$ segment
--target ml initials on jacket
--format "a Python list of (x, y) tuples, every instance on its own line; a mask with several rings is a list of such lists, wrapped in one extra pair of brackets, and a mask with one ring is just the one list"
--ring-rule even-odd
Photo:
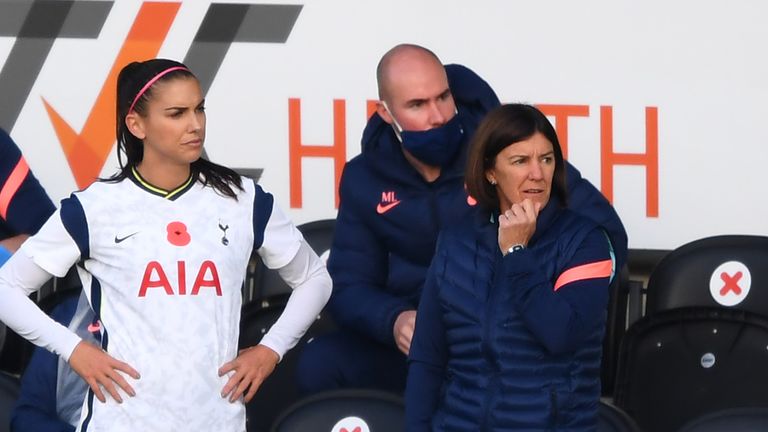
[(378, 204), (376, 209), (378, 214), (383, 214), (389, 211), (395, 207), (400, 204), (400, 200), (397, 199), (394, 191), (383, 191), (381, 197), (381, 202)]

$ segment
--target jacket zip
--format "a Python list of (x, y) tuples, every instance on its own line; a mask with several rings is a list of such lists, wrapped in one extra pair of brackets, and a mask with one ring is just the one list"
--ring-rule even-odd
[(427, 184), (430, 194), (429, 196), (430, 208), (434, 222), (435, 222), (434, 226), (436, 231), (435, 238), (436, 240), (442, 227), (441, 221), (439, 215), (437, 193), (438, 186), (433, 184)]
[(555, 387), (550, 387), (550, 402), (552, 407), (551, 412), (551, 422), (552, 430), (556, 430), (557, 428), (559, 414), (558, 409), (558, 399)]
[(491, 251), (495, 261), (493, 269), (492, 281), (486, 301), (482, 347), (483, 353), (487, 363), (487, 367), (491, 372), (488, 377), (489, 381), (484, 402), (483, 414), (481, 422), (481, 431), (487, 430), (488, 419), (491, 407), (491, 401), (494, 399), (498, 389), (500, 372), (497, 366), (496, 358), (491, 347), (491, 342), (493, 334), (496, 313), (496, 300), (500, 275), (502, 272), (498, 271), (500, 265), (501, 251)]

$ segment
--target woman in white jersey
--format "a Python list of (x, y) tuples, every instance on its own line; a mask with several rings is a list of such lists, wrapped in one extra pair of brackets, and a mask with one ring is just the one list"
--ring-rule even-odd
[[(78, 431), (245, 431), (245, 406), (286, 351), (295, 345), (325, 304), (332, 286), (324, 266), (289, 219), (274, 204), (274, 199), (251, 180), (201, 157), (205, 135), (204, 99), (197, 78), (182, 64), (170, 60), (156, 59), (127, 65), (119, 74), (117, 86), (117, 132), (120, 172), (64, 199), (58, 212), (0, 270), (0, 319), (22, 336), (62, 356), (89, 385)], [(242, 285), (251, 251), (256, 250), (268, 267), (275, 268), (294, 290), (282, 316), (256, 346), (237, 352)], [(102, 347), (89, 344), (45, 315), (27, 296), (53, 275), (62, 276), (75, 263), (90, 303), (101, 323)]]

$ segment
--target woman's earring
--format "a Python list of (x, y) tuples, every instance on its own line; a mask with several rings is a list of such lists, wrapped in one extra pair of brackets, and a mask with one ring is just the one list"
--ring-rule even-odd
[(495, 186), (497, 184), (495, 180), (496, 179), (491, 179), (489, 180), (490, 184)]

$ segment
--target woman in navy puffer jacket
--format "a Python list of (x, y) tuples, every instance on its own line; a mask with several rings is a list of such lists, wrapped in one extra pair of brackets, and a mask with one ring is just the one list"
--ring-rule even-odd
[(406, 395), (407, 431), (591, 431), (596, 429), (600, 384), (600, 363), (609, 281), (614, 271), (611, 248), (604, 229), (567, 208), (564, 161), (556, 133), (546, 117), (533, 106), (510, 103), (491, 112), (478, 128), (470, 152), (466, 174), (467, 191), (481, 204), (469, 222), (441, 233), (419, 307), (412, 345)]

